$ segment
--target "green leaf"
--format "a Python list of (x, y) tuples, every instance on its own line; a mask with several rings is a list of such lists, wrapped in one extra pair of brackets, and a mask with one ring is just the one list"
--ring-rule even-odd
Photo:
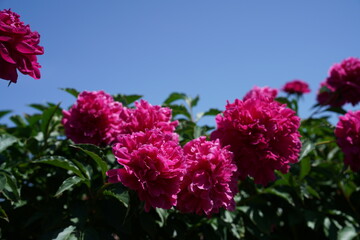
[(200, 120), (202, 117), (207, 116), (215, 116), (220, 113), (221, 113), (221, 111), (217, 109), (212, 108), (205, 112), (201, 112), (196, 114), (196, 121)]
[(0, 174), (4, 175), (6, 178), (6, 182), (5, 186), (3, 190), (3, 194), (10, 200), (15, 202), (20, 200), (20, 190), (17, 185), (15, 177), (10, 173), (4, 170), (0, 170)]
[(11, 110), (3, 110), (5, 111), (0, 111), (0, 118), (1, 118), (6, 115), (12, 112)]
[(333, 112), (341, 114), (345, 114), (347, 113), (343, 108), (339, 107), (330, 107), (324, 110), (325, 111)]
[(350, 181), (342, 181), (340, 184), (340, 186), (346, 198), (349, 199), (352, 193), (357, 189), (357, 185), (354, 182)]
[(9, 222), (9, 221), (8, 217), (6, 213), (0, 205), (0, 218), (5, 220), (5, 221)]
[(91, 172), (88, 170), (90, 170), (89, 168), (90, 166), (87, 167), (85, 166), (80, 162), (74, 159), (71, 159), (71, 163), (72, 161), (79, 169), (84, 175), (87, 179), (91, 179)]
[(137, 100), (143, 97), (142, 95), (130, 95), (116, 94), (118, 95), (113, 95), (113, 99), (116, 101), (120, 102), (126, 106), (130, 105), (131, 104)]
[(215, 116), (222, 112), (223, 111), (221, 111), (217, 109), (212, 108), (210, 109), (204, 113), (204, 116)]
[(9, 134), (1, 134), (0, 137), (0, 152), (4, 151), (7, 148), (12, 145), (19, 140), (15, 137)]
[(168, 108), (169, 106), (172, 110), (172, 111), (173, 118), (178, 115), (182, 115), (186, 116), (188, 120), (191, 120), (191, 114), (189, 113), (187, 108), (183, 105), (169, 105)]
[(337, 232), (339, 233), (338, 234), (337, 239), (346, 240), (350, 240), (356, 237), (358, 234), (356, 230), (353, 226), (347, 226), (344, 228)]
[(286, 192), (281, 192), (273, 188), (268, 188), (263, 192), (266, 193), (273, 194), (279, 197), (284, 199), (285, 200), (290, 204), (294, 206), (295, 206), (295, 204), (291, 195), (292, 194), (290, 194)]
[(184, 93), (180, 93), (174, 92), (175, 93), (171, 93), (167, 99), (163, 102), (163, 104), (168, 105), (174, 102), (174, 101), (181, 100), (181, 99), (184, 100), (186, 99), (186, 95)]
[(191, 99), (189, 105), (191, 108), (197, 106), (199, 99), (200, 99), (199, 96), (197, 96), (193, 99)]
[(169, 212), (167, 210), (160, 208), (156, 208), (156, 212), (158, 215), (160, 219), (161, 220), (156, 222), (158, 223), (160, 227), (163, 227), (164, 226), (169, 215)]
[(59, 89), (69, 93), (75, 97), (76, 99), (78, 97), (79, 93), (80, 92), (73, 88), (61, 88)]
[(6, 186), (7, 182), (6, 175), (1, 172), (0, 173), (0, 193)]
[(300, 160), (307, 156), (311, 151), (315, 149), (315, 144), (308, 140), (306, 140), (302, 145), (302, 147), (299, 159)]
[(86, 179), (77, 166), (72, 163), (72, 162), (65, 158), (60, 156), (45, 156), (41, 158), (34, 161), (33, 162), (33, 163), (37, 163), (48, 164), (57, 167), (62, 168), (66, 170), (68, 170), (74, 173), (83, 179)]
[(45, 142), (49, 134), (49, 128), (51, 120), (55, 114), (56, 112), (59, 108), (60, 102), (59, 104), (54, 106), (50, 107), (43, 111), (42, 118), (41, 129), (44, 135), (44, 140)]
[(126, 207), (128, 207), (129, 203), (129, 199), (130, 199), (128, 191), (121, 183), (117, 183), (115, 184), (110, 184), (108, 188), (107, 189), (103, 191), (103, 195), (113, 197), (119, 201)]
[(70, 226), (66, 228), (60, 232), (54, 240), (67, 240), (71, 239), (71, 236), (72, 234), (75, 230), (76, 229), (75, 226)]
[(306, 188), (305, 188), (308, 193), (313, 196), (319, 199), (320, 199), (320, 195), (318, 194), (316, 190), (309, 185), (307, 185)]
[(74, 186), (84, 180), (82, 179), (77, 176), (72, 176), (65, 180), (64, 181), (57, 191), (55, 195), (57, 197), (63, 193), (64, 191), (68, 190)]
[(38, 110), (43, 111), (47, 109), (49, 107), (41, 104), (29, 104), (28, 106)]
[[(97, 154), (94, 152), (86, 149), (84, 149), (89, 147), (90, 146), (88, 145), (84, 144), (74, 145), (71, 146), (82, 151), (92, 158), (99, 167), (100, 167), (103, 180), (107, 179), (106, 178), (106, 173), (108, 169), (107, 163)], [(93, 147), (92, 144), (90, 147)]]
[(26, 123), (21, 116), (17, 115), (13, 115), (15, 116), (11, 116), (10, 119), (17, 127), (25, 127), (26, 125)]
[(308, 175), (311, 169), (311, 163), (310, 158), (303, 158), (300, 163), (300, 170), (299, 179), (301, 180)]

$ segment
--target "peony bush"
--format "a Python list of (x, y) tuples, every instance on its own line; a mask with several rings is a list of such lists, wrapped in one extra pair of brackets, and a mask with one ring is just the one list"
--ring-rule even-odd
[[(321, 85), (310, 117), (302, 119), (297, 115), (300, 97), (310, 91), (306, 82), (299, 80), (287, 82), (282, 89), (288, 96), (279, 98), (277, 88), (255, 86), (241, 99), (229, 100), (222, 110), (214, 109), (192, 115), (200, 97), (193, 98), (182, 93), (174, 92), (160, 105), (152, 105), (139, 95), (111, 95), (103, 91), (79, 91), (69, 88), (61, 89), (76, 97), (73, 105), (65, 108), (58, 104), (32, 104), (38, 113), (11, 116), (12, 125), (0, 124), (0, 239), (300, 239), (360, 239), (360, 110), (345, 111), (343, 107), (347, 103), (357, 108), (360, 74), (359, 59), (351, 57), (333, 65), (326, 80)], [(16, 84), (18, 71), (38, 79), (40, 74), (36, 56), (43, 53), (43, 48), (39, 46), (39, 34), (23, 23), (18, 15), (10, 10), (2, 10), (0, 14), (0, 78)], [(202, 117), (214, 117), (217, 126), (200, 125), (198, 120)], [(336, 125), (328, 119), (335, 115), (339, 116)], [(11, 112), (0, 110), (0, 118)]]

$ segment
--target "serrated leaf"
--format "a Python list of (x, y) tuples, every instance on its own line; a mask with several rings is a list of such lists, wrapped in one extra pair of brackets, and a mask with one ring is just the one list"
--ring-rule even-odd
[(108, 196), (114, 197), (115, 198), (119, 201), (126, 207), (128, 207), (129, 203), (129, 199), (130, 199), (128, 191), (121, 183), (116, 183), (118, 184), (111, 184), (111, 186), (107, 189), (103, 191), (103, 195)]
[(0, 137), (0, 152), (4, 151), (6, 149), (12, 145), (19, 140), (16, 137), (9, 134), (1, 134)]
[(171, 93), (167, 99), (163, 102), (163, 104), (168, 105), (174, 102), (174, 101), (181, 100), (179, 99), (185, 100), (186, 98), (186, 94), (182, 93), (174, 92), (175, 93)]
[(1, 118), (6, 115), (12, 112), (11, 110), (3, 110), (5, 111), (0, 111), (0, 118)]
[(71, 177), (70, 177), (65, 180), (64, 181), (57, 191), (55, 195), (57, 197), (63, 193), (63, 192), (68, 190), (74, 186), (84, 180), (82, 179), (77, 176), (73, 176)]
[(76, 99), (78, 97), (79, 93), (80, 92), (73, 88), (61, 88), (59, 89), (69, 93), (75, 97)]
[(69, 240), (71, 238), (71, 234), (75, 231), (76, 227), (74, 226), (70, 226), (66, 228), (60, 232), (54, 240)]
[(99, 167), (100, 167), (101, 172), (103, 180), (107, 179), (106, 178), (106, 172), (108, 169), (107, 163), (97, 154), (94, 152), (83, 148), (87, 146), (88, 145), (73, 145), (71, 146), (82, 151), (92, 158)]
[(72, 162), (65, 158), (60, 156), (47, 156), (43, 157), (32, 162), (34, 163), (38, 163), (47, 164), (57, 167), (62, 168), (66, 170), (68, 170), (74, 173), (80, 177), (80, 178), (85, 179), (84, 175), (81, 172), (77, 166), (72, 163)]

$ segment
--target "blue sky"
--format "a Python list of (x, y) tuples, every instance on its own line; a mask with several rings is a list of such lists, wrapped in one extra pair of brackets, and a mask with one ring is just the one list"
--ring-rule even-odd
[[(350, 56), (360, 57), (360, 0), (336, 1), (332, 0), (302, 1), (277, 0), (271, 1), (256, 1), (234, 0), (221, 1), (209, 0), (184, 1), (176, 0), (154, 0), (150, 1), (110, 0), (103, 1), (65, 0), (58, 1), (40, 0), (0, 0), (0, 9), (11, 9), (21, 15), (21, 20), (31, 25), (31, 29), (41, 34), (41, 44), (45, 49), (45, 54), (38, 58), (41, 67), (42, 79), (36, 80), (20, 74), (18, 83), (7, 87), (8, 81), (0, 80), (0, 110), (10, 109), (19, 114), (35, 112), (26, 105), (33, 103), (62, 102), (61, 106), (66, 109), (75, 101), (73, 97), (58, 89), (68, 87), (83, 90), (103, 90), (112, 94), (140, 94), (153, 105), (162, 103), (171, 92), (182, 92), (192, 96), (200, 95), (200, 102), (195, 111), (205, 111), (210, 108), (224, 109), (227, 100), (232, 101), (236, 98), (242, 98), (245, 93), (254, 86), (269, 86), (280, 89), (288, 80), (301, 79), (309, 83), (312, 93), (306, 95), (300, 106), (300, 116), (306, 117), (315, 101), (320, 82), (326, 78), (330, 66)], [(208, 124), (214, 124), (214, 119), (207, 119)], [(8, 122), (5, 118), (0, 122)]]

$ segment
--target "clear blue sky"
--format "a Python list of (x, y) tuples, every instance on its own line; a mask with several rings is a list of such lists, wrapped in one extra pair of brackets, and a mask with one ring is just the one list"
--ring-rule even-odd
[[(186, 1), (174, 0), (108, 0), (104, 1), (80, 0), (0, 0), (0, 9), (11, 9), (21, 15), (21, 19), (41, 34), (41, 44), (45, 49), (45, 54), (38, 58), (41, 67), (42, 79), (36, 80), (20, 74), (18, 83), (7, 87), (8, 81), (0, 80), (0, 110), (11, 109), (17, 114), (35, 112), (25, 105), (32, 103), (62, 102), (62, 107), (66, 108), (75, 101), (73, 97), (58, 89), (66, 87), (75, 88), (79, 90), (104, 90), (112, 94), (142, 94), (152, 105), (159, 104), (172, 92), (183, 92), (193, 96), (200, 95), (200, 102), (196, 111), (202, 111), (212, 108), (224, 109), (225, 101), (240, 98), (255, 85), (281, 88), (285, 82), (295, 79), (302, 79), (310, 84), (311, 94), (307, 94), (301, 104), (300, 116), (304, 117), (308, 115), (309, 109), (315, 102), (316, 94), (320, 83), (326, 77), (330, 66), (350, 56), (360, 57), (360, 0), (315, 0), (291, 1), (287, 0), (261, 1), (229, 0), (225, 1), (205, 0)], [(215, 122), (211, 118), (210, 125)]]

